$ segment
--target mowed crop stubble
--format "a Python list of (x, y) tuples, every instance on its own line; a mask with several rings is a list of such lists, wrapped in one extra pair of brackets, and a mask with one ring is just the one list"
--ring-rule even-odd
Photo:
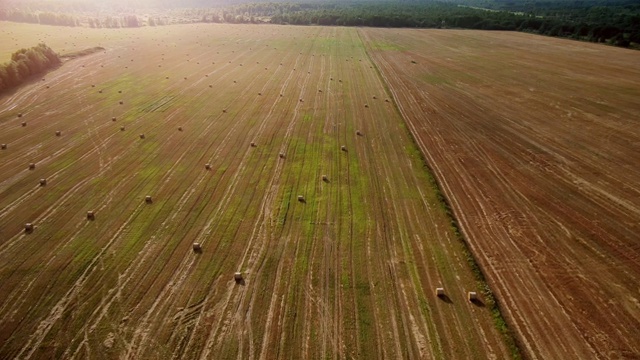
[[(58, 52), (101, 46), (106, 50), (68, 61), (39, 80), (0, 97), (0, 142), (8, 146), (0, 152), (0, 358), (118, 358), (141, 359), (180, 358), (507, 358), (511, 351), (496, 328), (489, 309), (484, 306), (483, 293), (407, 128), (374, 64), (369, 59), (357, 28), (261, 26), (179, 25), (131, 30), (60, 29), (63, 40), (47, 34), (46, 43)], [(51, 28), (19, 25), (4, 28), (3, 36), (36, 43)], [(468, 302), (467, 292), (478, 292), (478, 302)], [(443, 287), (445, 295), (437, 297), (434, 289)]]

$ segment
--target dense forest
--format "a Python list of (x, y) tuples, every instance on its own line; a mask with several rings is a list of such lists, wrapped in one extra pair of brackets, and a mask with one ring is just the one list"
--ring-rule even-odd
[(43, 73), (61, 63), (60, 57), (50, 48), (42, 43), (34, 47), (27, 49), (21, 49), (11, 55), (11, 60), (7, 63), (0, 65), (0, 92), (17, 86), (23, 83), (33, 76)]
[[(247, 23), (272, 23), (279, 24), (435, 28), (450, 28), (519, 31), (611, 44), (616, 46), (640, 48), (640, 2), (636, 0), (452, 0), (447, 1), (413, 0), (351, 0), (347, 1), (295, 0), (280, 3), (254, 0), (250, 3), (236, 2), (234, 6), (229, 0), (140, 0), (128, 2), (118, 0), (98, 3), (79, 0), (75, 1), (10, 1), (0, 6), (0, 20), (14, 21), (67, 26), (85, 26), (107, 28), (150, 26), (190, 22)], [(155, 6), (154, 12), (148, 10)]]

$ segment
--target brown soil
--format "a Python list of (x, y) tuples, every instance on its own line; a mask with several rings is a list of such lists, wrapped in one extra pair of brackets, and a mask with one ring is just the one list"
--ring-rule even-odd
[(463, 31), (363, 29), (359, 31), (408, 125), (451, 204), (465, 236), (520, 341), (527, 357), (539, 359), (640, 358), (640, 170), (640, 59), (639, 52), (597, 45), (517, 33)]

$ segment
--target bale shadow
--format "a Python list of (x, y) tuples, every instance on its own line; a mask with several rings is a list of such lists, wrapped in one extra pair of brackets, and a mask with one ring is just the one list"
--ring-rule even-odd
[(243, 286), (247, 285), (246, 284), (246, 283), (244, 279), (244, 278), (240, 279), (237, 279), (235, 280), (236, 284)]
[(485, 304), (480, 299), (476, 298), (477, 299), (470, 300), (471, 303), (478, 307), (485, 307)]
[(450, 304), (452, 304), (453, 303), (451, 299), (448, 295), (444, 294), (445, 295), (438, 295), (438, 298), (444, 302)]

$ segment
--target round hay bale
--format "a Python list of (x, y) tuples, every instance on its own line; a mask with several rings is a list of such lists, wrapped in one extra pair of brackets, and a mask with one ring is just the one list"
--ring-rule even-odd
[(358, 130), (356, 130), (356, 135), (360, 136), (364, 136), (363, 135), (362, 131)]
[(211, 168), (211, 166), (208, 162), (206, 165), (205, 163), (205, 168), (206, 170), (210, 170)]
[(114, 122), (118, 119), (116, 117), (112, 117), (112, 121)]
[(257, 147), (257, 144), (255, 142), (251, 142), (250, 145), (252, 147)]
[(40, 186), (46, 186), (47, 182), (48, 181), (44, 178), (40, 179), (39, 182)]
[(243, 278), (243, 276), (241, 272), (236, 272), (234, 275), (234, 281), (235, 279), (236, 283), (238, 283), (242, 282)]
[(120, 129), (122, 131), (126, 130), (125, 129), (125, 126), (121, 126)]
[(61, 131), (57, 131), (55, 132), (56, 136), (60, 137), (61, 135)]
[(180, 125), (180, 127), (178, 127), (178, 131), (183, 131), (183, 129)]
[(119, 104), (122, 105), (123, 105), (123, 101), (119, 101)]
[(88, 211), (87, 214), (87, 219), (90, 220), (95, 220), (95, 215), (93, 211)]
[(7, 144), (0, 144), (0, 149), (2, 150), (6, 150), (7, 148)]
[(103, 91), (104, 90), (99, 90), (99, 93), (102, 93)]
[(280, 154), (279, 152), (279, 156), (282, 160), (283, 159), (285, 158), (285, 155), (282, 151)]
[(151, 204), (153, 201), (151, 196), (147, 196), (145, 197), (145, 201), (147, 204)]
[(34, 170), (36, 166), (36, 164), (34, 163), (30, 163), (29, 165), (29, 169), (32, 170)]
[(140, 139), (145, 139), (145, 134), (141, 134), (139, 135)]
[(328, 178), (327, 175), (322, 175), (322, 181), (324, 182), (328, 182)]
[(32, 233), (34, 229), (34, 227), (32, 223), (27, 223), (24, 225), (25, 233)]
[(26, 122), (22, 122), (21, 125), (22, 127), (26, 127), (27, 125), (27, 123)]
[(345, 145), (341, 146), (341, 151), (347, 152), (347, 149)]

